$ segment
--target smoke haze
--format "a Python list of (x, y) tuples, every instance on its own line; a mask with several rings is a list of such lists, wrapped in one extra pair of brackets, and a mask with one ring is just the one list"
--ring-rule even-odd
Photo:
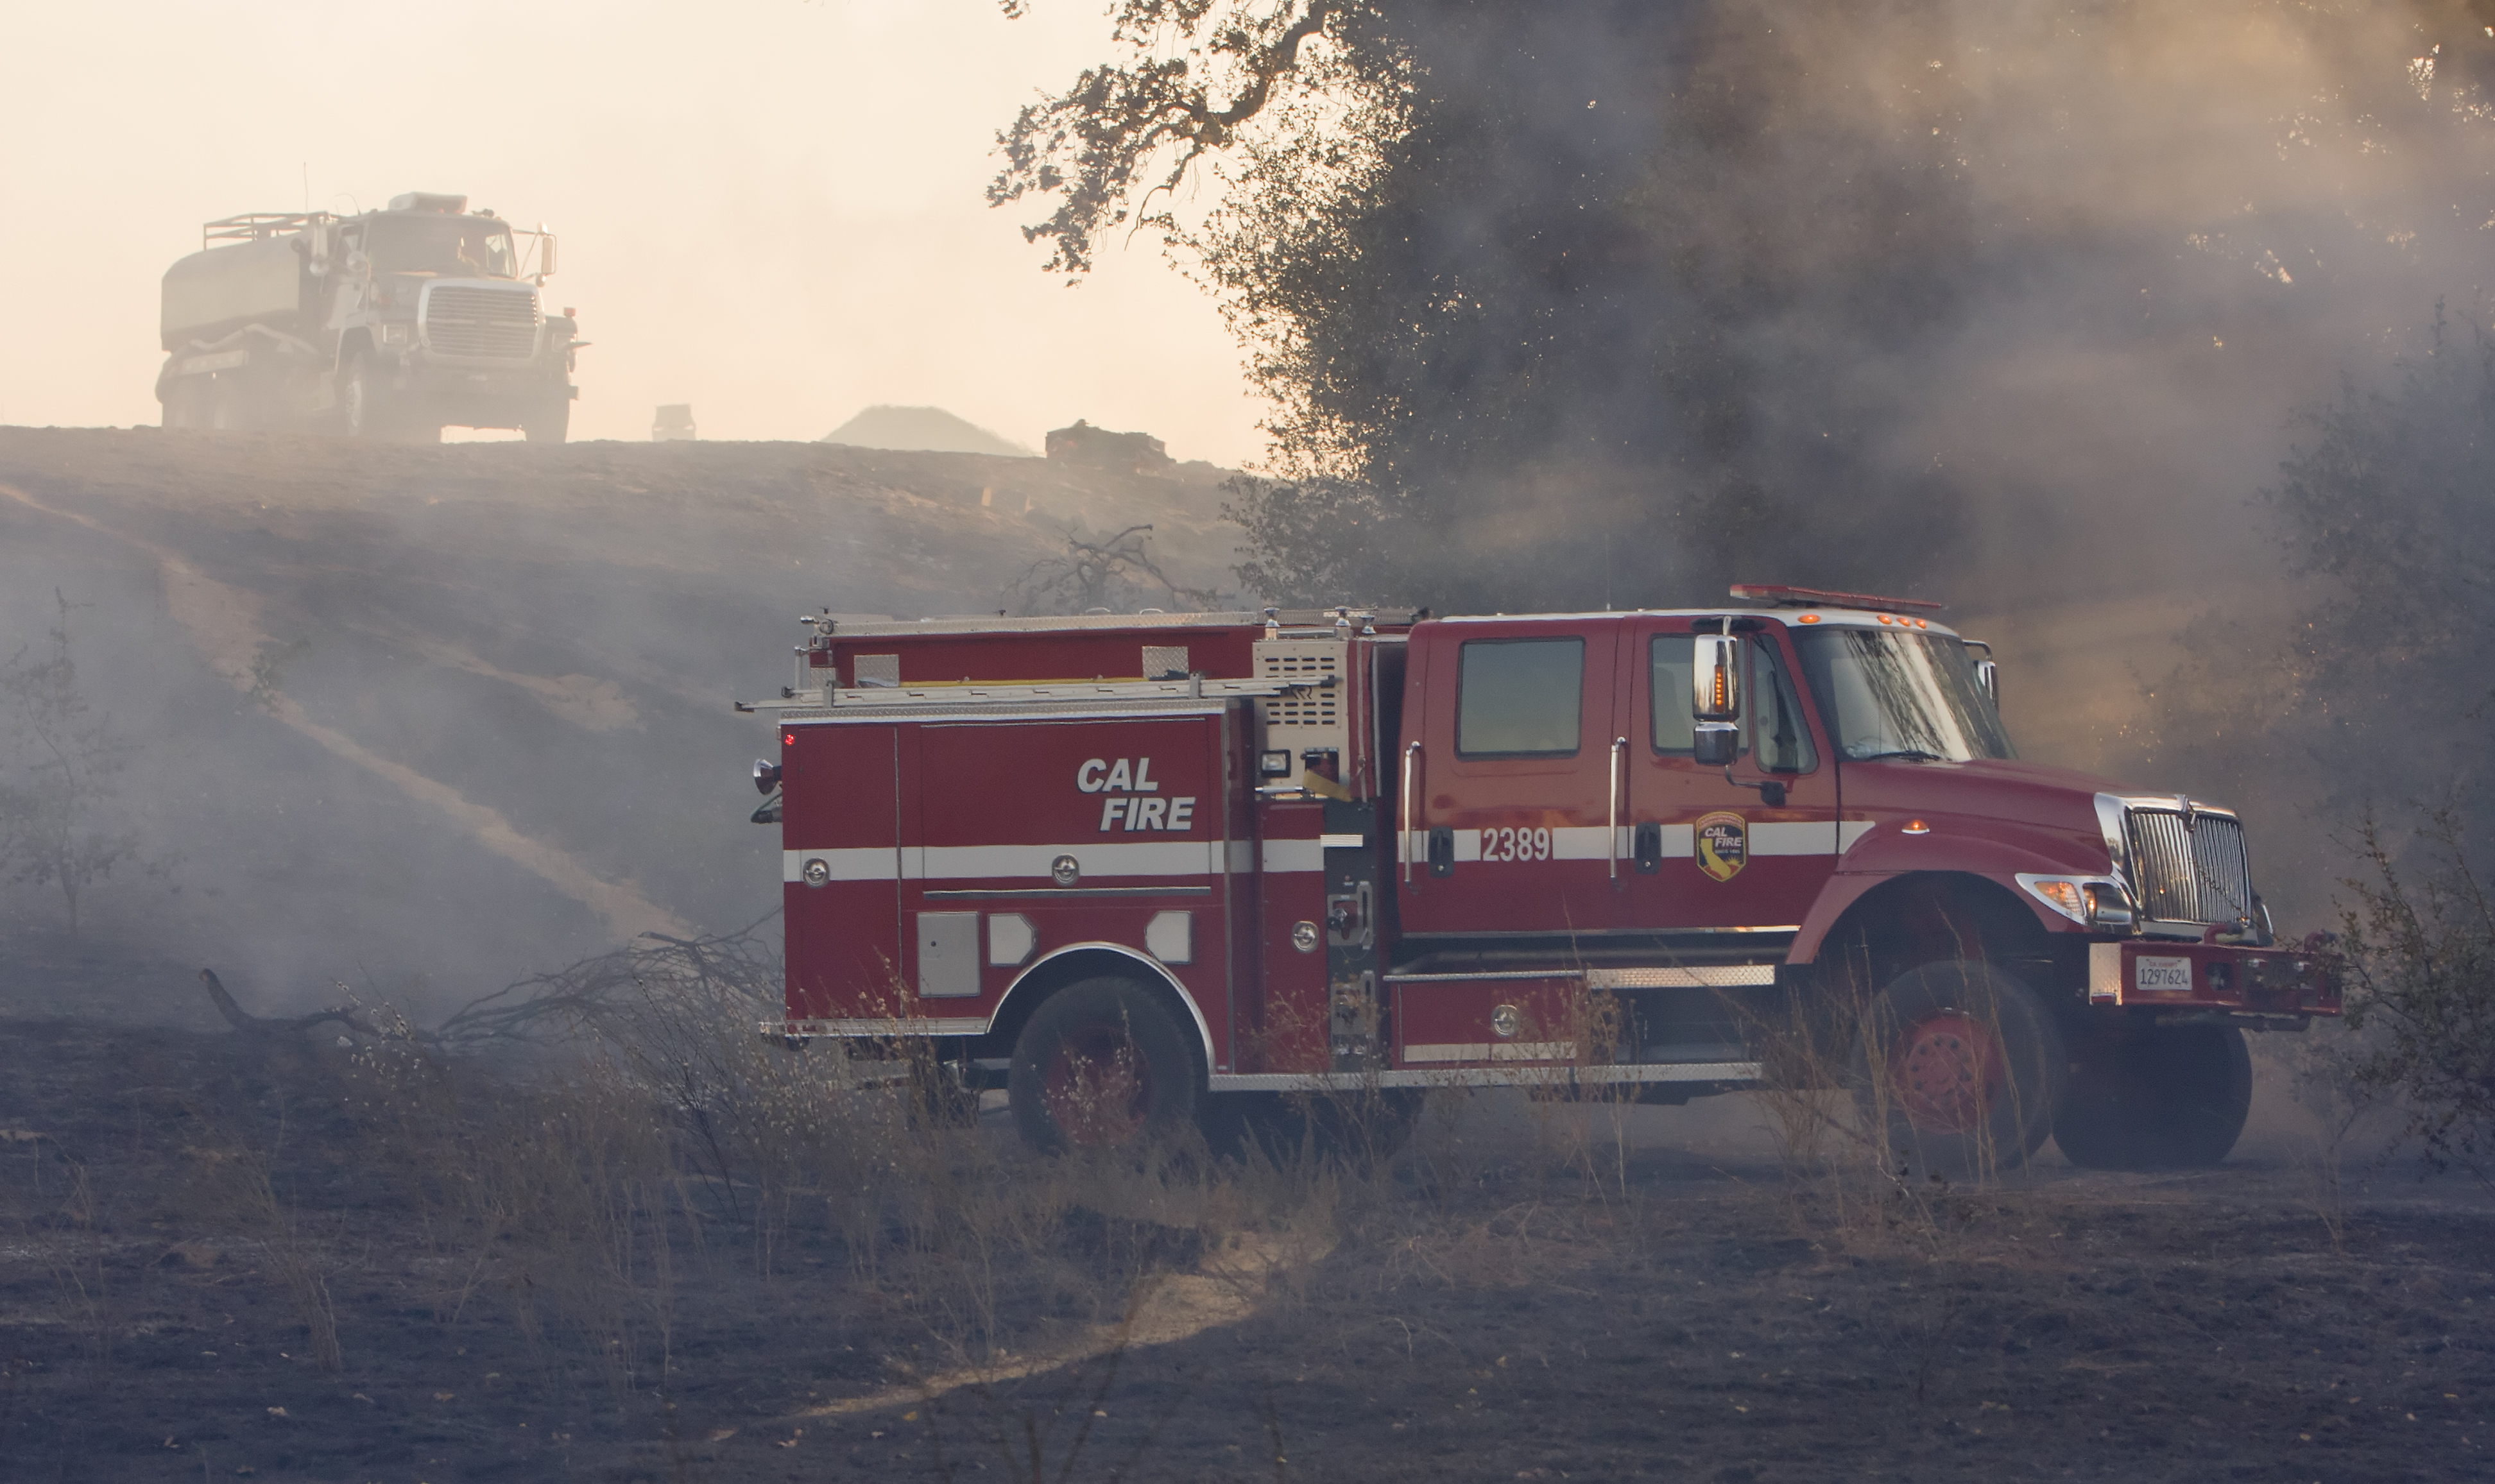
[(1318, 364), (1358, 364), (1333, 407), (1369, 435), (1370, 472), (1422, 496), (1452, 541), (1420, 567), (1474, 567), (1448, 583), (1463, 604), (1584, 602), (1596, 548), (1634, 540), (1641, 570), (1608, 583), (1621, 602), (1686, 601), (1718, 593), (1730, 563), (1775, 577), (1904, 587), (1967, 603), (2077, 599), (2272, 572), (2249, 502), (2287, 451), (2290, 414), (2331, 394), (2342, 375), (2372, 377), (2443, 300), (2469, 314), (2485, 298), (2495, 132), (2480, 73), (2495, 60), (2495, 38), (2464, 13), (2400, 5), (1903, 5), (1865, 9), (1740, 0), (1702, 6), (1390, 7), (1380, 29), (1413, 62), (1417, 118), (1355, 240), (1363, 294), (1327, 300), (1314, 320)]
[(0, 105), (0, 197), (15, 229), (0, 237), (0, 274), (27, 289), (0, 301), (0, 424), (153, 424), (158, 280), (213, 217), (303, 208), (314, 208), (371, 209), (402, 191), (448, 191), (562, 238), (548, 302), (579, 307), (584, 331), (573, 437), (647, 439), (656, 404), (692, 403), (705, 438), (814, 439), (869, 403), (937, 404), (1029, 446), (1076, 418), (1155, 431), (1178, 456), (1234, 465), (1253, 454), (1256, 417), (1214, 304), (1139, 244), (1073, 293), (1043, 273), (1010, 220), (982, 203), (994, 132), (1023, 96), (1078, 69), (1099, 24), (1091, 6), (1054, 5), (1008, 23), (991, 0), (808, 4), (747, 0), (698, 7), (447, 0), (416, 10), (275, 3), (206, 8), (159, 2), (93, 7), (12, 7), (0, 38), (15, 64)]
[[(2177, 781), (2143, 749), (2161, 702), (2142, 696), (2210, 621), (2276, 624), (2293, 601), (2256, 497), (2291, 446), (2291, 413), (2383, 370), (2443, 299), (2464, 314), (2485, 305), (2495, 212), (2494, 36), (2462, 9), (2388, 4), (1897, 5), (1869, 11), (1748, 0), (1719, 5), (1401, 6), (1389, 17), (1438, 107), (1371, 225), (1408, 258), (1342, 330), (1400, 409), (1398, 467), (1454, 499), (1447, 544), (1483, 604), (1717, 602), (1727, 579), (1825, 581), (1939, 596), (2006, 661), (2009, 716), (2027, 755), (2246, 805), (2257, 842), (2311, 839), (2303, 787), (2238, 768)], [(0, 642), (35, 640), (57, 581), (77, 603), (82, 676), (149, 758), (127, 790), (184, 866), (126, 927), (310, 993), (361, 963), (482, 988), (651, 926), (733, 927), (770, 908), (776, 870), (739, 772), (768, 735), (724, 701), (776, 691), (790, 613), (811, 606), (912, 613), (989, 607), (1058, 538), (1027, 510), (1115, 529), (1145, 517), (1206, 586), (1232, 542), (1177, 504), (1030, 500), (1028, 461), (868, 458), (854, 450), (358, 450), (314, 439), (169, 439), (146, 454), (24, 433), (0, 460), (6, 554)], [(44, 58), (1, 102), (0, 185), (21, 229), (0, 244), (13, 294), (0, 306), (0, 422), (153, 422), (156, 282), (207, 217), (302, 204), (353, 207), (405, 189), (447, 189), (564, 234), (554, 299), (580, 305), (588, 337), (575, 436), (641, 439), (656, 403), (691, 402), (706, 439), (816, 438), (864, 405), (932, 403), (1026, 445), (1075, 417), (1161, 435), (1177, 458), (1253, 459), (1255, 414), (1213, 302), (1136, 246), (1069, 294), (981, 195), (993, 134), (1033, 87), (1063, 87), (1102, 46), (1091, 8), (1043, 3), (1024, 21), (961, 0), (940, 7), (441, 8), (411, 15), (263, 6), (240, 23), (183, 8), (13, 15), (12, 49)], [(2326, 897), (2326, 868), (2298, 850), (2307, 912)], [(434, 36), (496, 37), (446, 68)], [(262, 660), (280, 698), (247, 693)]]

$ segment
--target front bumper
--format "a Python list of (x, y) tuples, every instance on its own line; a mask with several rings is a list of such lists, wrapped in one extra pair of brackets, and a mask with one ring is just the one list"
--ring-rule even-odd
[(2338, 1015), (2343, 1011), (2338, 961), (2322, 941), (2310, 940), (2300, 946), (2259, 948), (2184, 941), (2137, 939), (2088, 944), (2088, 1003), (2093, 1006), (2207, 1011), (2268, 1016)]
[(578, 390), (568, 383), (558, 363), (541, 362), (467, 364), (423, 356), (417, 352), (403, 358), (394, 382), (397, 389), (420, 395), (496, 400), (516, 399), (574, 399)]

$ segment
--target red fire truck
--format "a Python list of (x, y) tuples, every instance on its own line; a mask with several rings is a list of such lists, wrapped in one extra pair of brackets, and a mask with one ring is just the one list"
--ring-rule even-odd
[[(1672, 1102), (1835, 1066), (1929, 1168), (2018, 1162), (2051, 1136), (2075, 1163), (2130, 1168), (2216, 1162), (2239, 1134), (2251, 1093), (2245, 1029), (2296, 1029), (2340, 1005), (2324, 940), (2278, 945), (2232, 811), (2018, 760), (1999, 720), (1989, 648), (1934, 621), (1935, 603), (1740, 585), (1720, 609), (1455, 617), (1356, 610), (866, 622), (816, 616), (777, 712), (781, 760), (755, 763), (761, 820), (784, 830), (786, 1010), (771, 1035), (913, 1046), (966, 1089), (1004, 1087), (1021, 1132), (1040, 1148), (1124, 1142), (1281, 1095), (1518, 1084)], [(1780, 1063), (1800, 1043), (1834, 1054)]]

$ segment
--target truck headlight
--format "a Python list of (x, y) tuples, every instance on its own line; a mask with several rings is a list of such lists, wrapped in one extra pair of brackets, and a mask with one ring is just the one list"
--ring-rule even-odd
[(2078, 877), (2061, 878), (2022, 873), (2016, 878), (2020, 885), (2057, 913), (2085, 927), (2129, 927), (2135, 918), (2134, 907), (2119, 884), (2106, 880)]
[(2087, 919), (2087, 906), (2081, 885), (2078, 881), (2021, 875), (2018, 880), (2029, 892), (2060, 914), (2076, 922), (2085, 923)]
[(2110, 883), (2090, 883), (2084, 889), (2089, 908), (2089, 919), (2097, 925), (2130, 927), (2137, 916), (2133, 905), (2121, 887)]
[(412, 325), (403, 322), (384, 323), (380, 327), (382, 343), (385, 346), (404, 346), (411, 341)]

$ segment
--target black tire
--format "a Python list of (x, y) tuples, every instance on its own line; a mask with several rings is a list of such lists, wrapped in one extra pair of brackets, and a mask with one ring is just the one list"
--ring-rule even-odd
[(2233, 1149), (2247, 1120), (2252, 1097), (2252, 1067), (2242, 1033), (2232, 1026), (2200, 1025), (2122, 1030), (2084, 1049), (2054, 1115), (2055, 1141), (2066, 1158), (2080, 1167), (2118, 1170), (2199, 1168), (2219, 1164)]
[(523, 420), (524, 435), (528, 443), (561, 445), (567, 440), (570, 404), (569, 400), (550, 402), (545, 408)]
[(202, 396), (206, 386), (199, 377), (177, 377), (165, 386), (161, 426), (169, 429), (195, 429), (206, 424)]
[(352, 358), (341, 381), (339, 390), (339, 414), (341, 430), (347, 437), (366, 441), (384, 441), (392, 437), (395, 429), (389, 407), (389, 391), (368, 355), (358, 354)]
[(1051, 995), (1033, 1013), (1017, 1039), (1008, 1073), (1009, 1099), (1016, 1125), (1026, 1142), (1042, 1152), (1130, 1147), (1174, 1136), (1194, 1123), (1203, 1081), (1181, 1027), (1152, 992), (1128, 979), (1101, 977), (1076, 981)]
[(2068, 1076), (2069, 1059), (2058, 1028), (2035, 993), (2008, 972), (1980, 960), (1927, 963), (1896, 976), (1874, 997), (1853, 1054), (1849, 1082), (1867, 1117), (1885, 1121), (1889, 1149), (1901, 1155), (1914, 1174), (1963, 1180), (2021, 1166), (2046, 1141)]
[(255, 429), (253, 401), (249, 389), (237, 376), (219, 375), (207, 390), (206, 426), (219, 431), (246, 431)]

